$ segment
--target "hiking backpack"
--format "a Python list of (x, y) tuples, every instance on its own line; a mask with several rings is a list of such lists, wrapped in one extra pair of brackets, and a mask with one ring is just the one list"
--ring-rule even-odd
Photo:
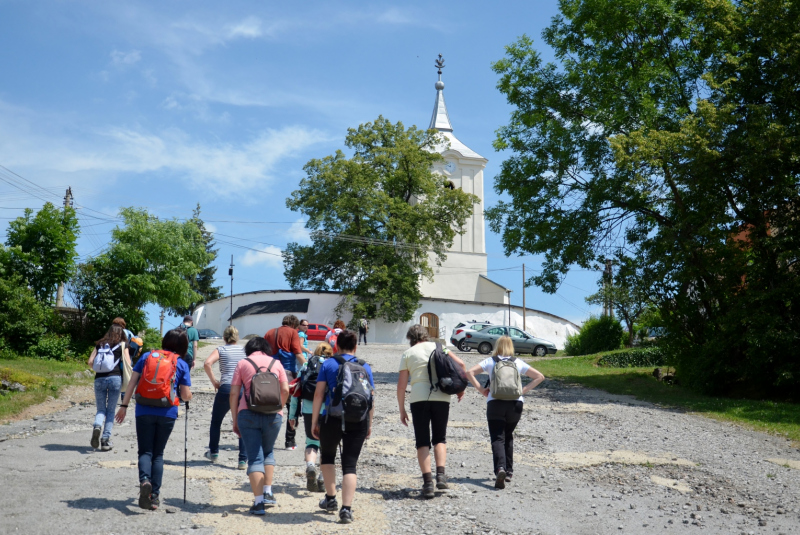
[(516, 365), (515, 360), (513, 356), (506, 360), (501, 359), (496, 355), (492, 357), (495, 364), (490, 375), (490, 392), (493, 399), (502, 400), (516, 400), (522, 396), (522, 384), (520, 372)]
[[(429, 380), (431, 384), (431, 392), (438, 390), (447, 395), (454, 395), (459, 394), (465, 390), (468, 384), (468, 380), (462, 367), (457, 364), (448, 354), (444, 353), (441, 343), (436, 342), (436, 346), (430, 356), (427, 367), (428, 369)], [(435, 365), (437, 380), (434, 384), (432, 371)]]
[(165, 407), (178, 406), (180, 402), (179, 398), (176, 394), (174, 382), (177, 370), (178, 355), (167, 350), (153, 350), (146, 358), (137, 388), (135, 397), (137, 404), (158, 407)]
[(364, 367), (365, 361), (358, 359), (354, 362), (349, 361), (337, 354), (332, 357), (339, 365), (336, 385), (333, 394), (331, 404), (327, 411), (328, 416), (341, 417), (343, 430), (345, 421), (350, 422), (360, 422), (366, 419), (372, 406), (372, 388), (369, 381), (369, 376)]
[(116, 359), (114, 353), (121, 345), (121, 343), (116, 345), (112, 348), (110, 348), (108, 343), (106, 343), (98, 349), (92, 366), (93, 370), (98, 373), (107, 373), (112, 371), (117, 368), (120, 362), (120, 359)]
[(248, 394), (246, 398), (248, 409), (255, 412), (266, 414), (273, 414), (281, 411), (283, 407), (281, 400), (281, 389), (279, 379), (271, 370), (277, 360), (273, 358), (266, 370), (262, 372), (260, 367), (248, 357), (244, 359), (251, 364), (255, 370), (255, 374), (251, 379)]
[(319, 371), (321, 367), (320, 357), (316, 355), (312, 355), (308, 360), (306, 364), (306, 368), (300, 375), (301, 390), (300, 397), (305, 400), (309, 401), (313, 401), (314, 395), (316, 388)]
[(328, 342), (332, 349), (335, 355), (338, 351), (337, 340), (338, 342), (338, 333), (334, 330), (328, 340)]

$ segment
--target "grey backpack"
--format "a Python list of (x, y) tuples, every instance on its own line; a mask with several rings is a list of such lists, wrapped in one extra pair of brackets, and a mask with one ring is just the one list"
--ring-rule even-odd
[(515, 357), (511, 357), (506, 360), (501, 359), (497, 356), (492, 357), (495, 364), (490, 377), (490, 392), (493, 399), (502, 400), (517, 400), (522, 394), (522, 385), (521, 376), (515, 362)]
[(328, 409), (328, 415), (341, 418), (343, 430), (345, 422), (357, 422), (366, 420), (372, 407), (372, 388), (369, 381), (369, 376), (364, 367), (365, 361), (358, 359), (352, 362), (337, 354), (332, 357), (339, 365), (337, 377), (337, 383), (333, 391), (331, 405)]
[(265, 371), (261, 371), (254, 361), (249, 358), (245, 358), (254, 368), (256, 372), (251, 380), (248, 394), (246, 398), (248, 409), (255, 412), (266, 414), (273, 414), (281, 411), (283, 407), (281, 401), (281, 389), (279, 379), (271, 370), (276, 361), (274, 358)]

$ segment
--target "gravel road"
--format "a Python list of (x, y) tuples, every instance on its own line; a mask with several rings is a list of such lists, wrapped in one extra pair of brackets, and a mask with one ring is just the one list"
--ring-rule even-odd
[[(452, 485), (431, 501), (420, 498), (421, 480), (413, 446), (413, 431), (400, 425), (395, 397), (396, 371), (403, 345), (366, 345), (357, 353), (374, 367), (377, 391), (375, 427), (359, 464), (359, 487), (354, 504), (355, 523), (346, 527), (335, 523), (336, 517), (317, 510), (319, 494), (306, 492), (302, 451), (276, 450), (276, 507), (260, 518), (246, 514), (252, 498), (245, 473), (235, 469), (236, 447), (229, 420), (224, 424), (220, 462), (210, 465), (202, 456), (207, 441), (213, 391), (199, 364), (193, 374), (195, 396), (189, 412), (188, 497), (183, 504), (184, 415), (180, 417), (167, 447), (162, 509), (152, 514), (136, 507), (137, 482), (135, 432), (130, 421), (115, 427), (113, 452), (94, 452), (89, 446), (94, 409), (85, 392), (71, 392), (73, 401), (62, 399), (52, 404), (56, 412), (37, 411), (35, 417), (0, 426), (0, 484), (6, 490), (0, 514), (0, 533), (182, 533), (203, 534), (253, 533), (276, 529), (282, 534), (339, 533), (413, 533), (417, 534), (484, 533), (599, 534), (638, 533), (800, 533), (800, 451), (787, 440), (618, 396), (548, 380), (527, 396), (523, 417), (515, 436), (515, 480), (502, 491), (493, 489), (492, 467), (484, 400), (470, 388), (461, 404), (453, 402), (448, 437), (448, 472)], [(461, 355), (471, 366), (482, 357), (473, 352)], [(213, 348), (200, 349), (201, 361)]]

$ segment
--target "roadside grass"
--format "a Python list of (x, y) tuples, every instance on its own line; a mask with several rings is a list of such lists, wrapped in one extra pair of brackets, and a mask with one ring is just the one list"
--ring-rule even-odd
[(796, 443), (800, 443), (800, 404), (784, 402), (726, 398), (703, 395), (684, 387), (669, 385), (658, 381), (651, 375), (654, 367), (630, 368), (598, 367), (597, 362), (605, 353), (555, 360), (533, 362), (532, 365), (548, 378), (571, 382), (621, 395), (630, 395), (642, 400), (664, 406), (682, 409), (718, 420), (737, 423), (758, 431), (786, 437)]
[(28, 407), (45, 401), (48, 396), (57, 397), (63, 387), (75, 385), (87, 385), (93, 382), (94, 376), (81, 373), (76, 377), (76, 372), (82, 372), (88, 369), (85, 360), (57, 361), (22, 357), (0, 360), (0, 379), (21, 383), (28, 389), (24, 392), (8, 392), (4, 395), (0, 395), (0, 423), (17, 414)]

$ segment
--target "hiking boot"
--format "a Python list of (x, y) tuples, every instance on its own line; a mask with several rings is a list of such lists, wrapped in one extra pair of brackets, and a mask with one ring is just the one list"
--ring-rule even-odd
[(151, 497), (152, 489), (152, 485), (147, 479), (140, 484), (140, 491), (138, 504), (140, 508), (147, 510), (152, 510), (152, 502)]
[(306, 470), (307, 482), (307, 490), (310, 492), (314, 492), (318, 490), (316, 466), (308, 465)]
[(217, 462), (219, 455), (219, 453), (213, 453), (208, 449), (207, 448), (204, 454), (204, 457), (213, 463)]
[(99, 449), (100, 445), (100, 438), (102, 430), (100, 426), (94, 426), (91, 439), (90, 444), (93, 449)]
[(335, 512), (338, 508), (338, 504), (336, 498), (329, 499), (327, 495), (321, 499), (319, 503), (319, 507), (324, 510), (328, 512)]
[(500, 489), (505, 489), (506, 474), (507, 475), (504, 469), (500, 468), (496, 475), (495, 488)]
[(325, 492), (325, 488), (323, 476), (320, 474), (317, 480), (317, 492)]
[(277, 505), (277, 501), (272, 493), (266, 493), (262, 496), (264, 496), (264, 506), (265, 508), (269, 508), (273, 507)]
[(430, 481), (424, 481), (422, 489), (422, 496), (426, 499), (431, 499), (435, 497), (434, 484), (432, 480)]
[(339, 513), (339, 523), (344, 524), (348, 524), (353, 522), (353, 517), (351, 509), (346, 509), (342, 508)]
[(153, 494), (152, 496), (151, 494), (151, 510), (155, 511), (160, 506), (160, 502), (159, 495), (157, 495)]
[(256, 504), (252, 505), (249, 510), (250, 514), (261, 516), (265, 515), (266, 513), (265, 508), (265, 504), (263, 501)]
[(437, 473), (436, 478), (436, 488), (442, 490), (449, 489), (447, 477), (444, 473)]
[(248, 465), (247, 461), (238, 461), (237, 469), (240, 470), (246, 470), (248, 466)]
[(113, 443), (109, 440), (111, 439), (103, 439), (102, 438), (100, 447), (101, 451), (109, 451), (113, 449)]
[(507, 472), (505, 478), (505, 482), (507, 483), (511, 483), (512, 481), (513, 473), (509, 472)]

